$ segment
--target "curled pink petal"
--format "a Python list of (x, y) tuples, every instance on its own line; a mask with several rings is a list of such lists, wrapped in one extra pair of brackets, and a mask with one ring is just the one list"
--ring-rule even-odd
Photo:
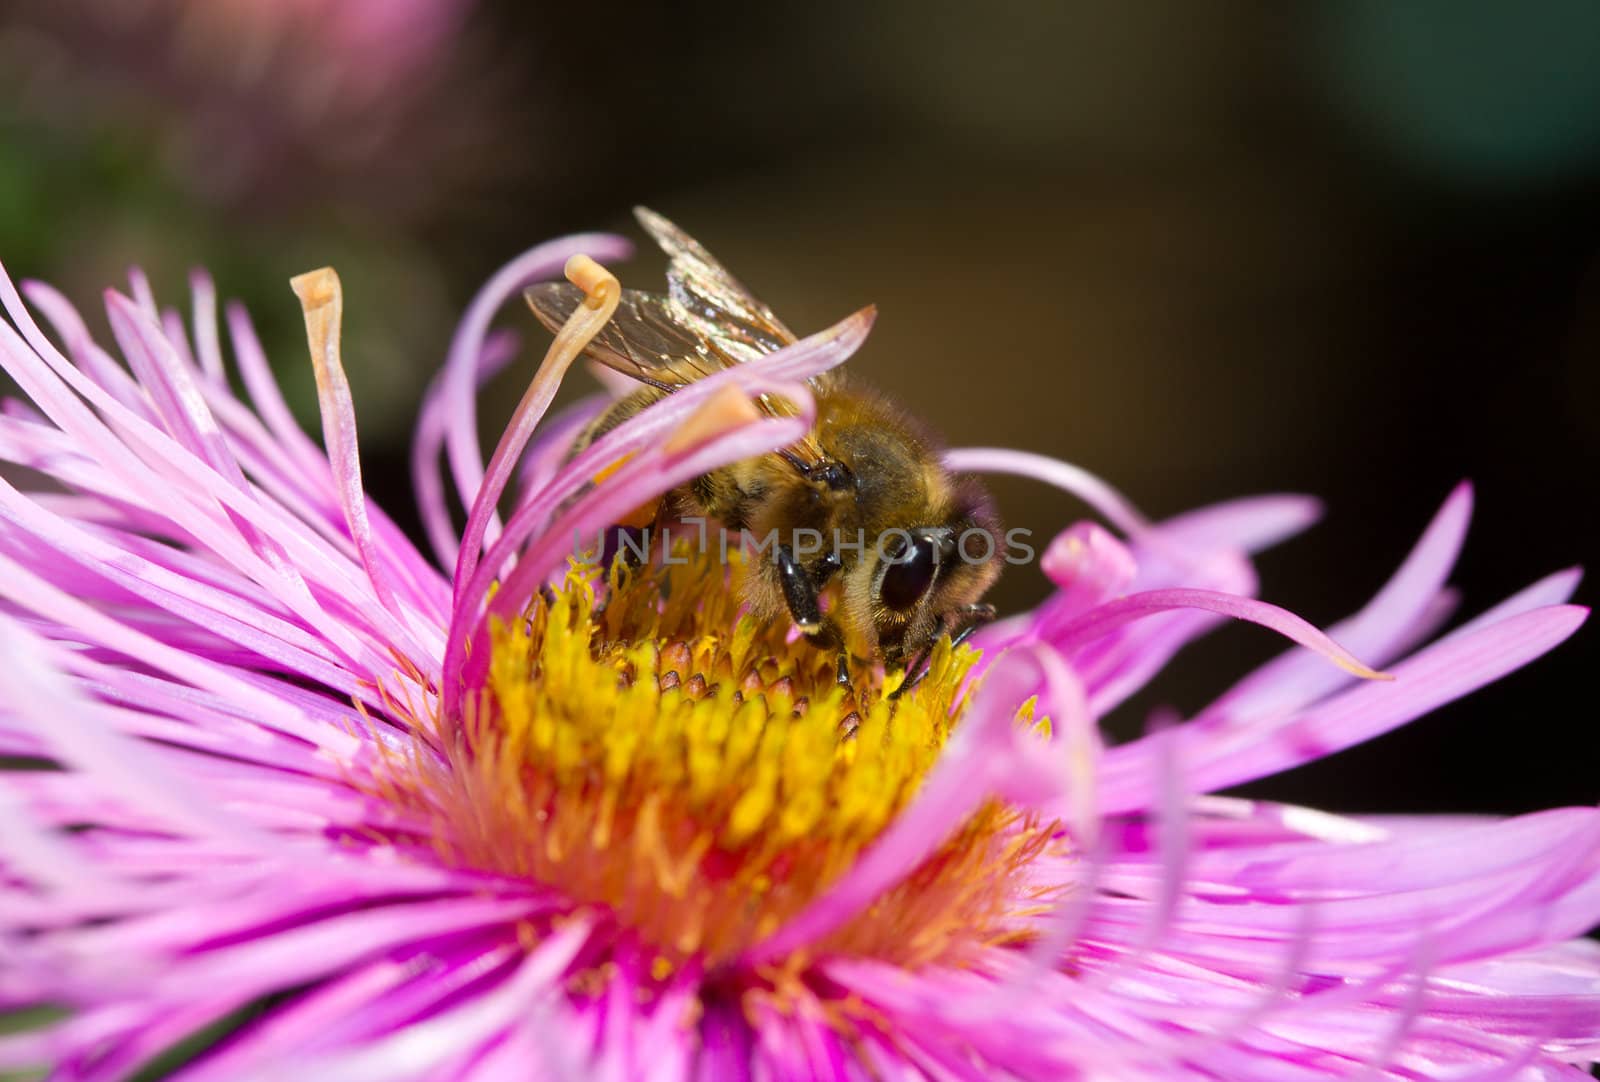
[(1027, 477), (1049, 484), (1079, 497), (1127, 534), (1138, 537), (1149, 529), (1149, 523), (1123, 496), (1105, 482), (1077, 466), (1036, 454), (996, 448), (964, 448), (946, 452), (945, 463), (953, 471), (978, 473), (1004, 473)]
[(1276, 632), (1310, 649), (1344, 670), (1367, 679), (1385, 679), (1385, 675), (1371, 670), (1353, 655), (1299, 617), (1268, 603), (1208, 590), (1174, 588), (1136, 594), (1109, 602), (1060, 628), (1053, 637), (1056, 647), (1067, 653), (1132, 621), (1179, 609), (1195, 609), (1258, 624)]

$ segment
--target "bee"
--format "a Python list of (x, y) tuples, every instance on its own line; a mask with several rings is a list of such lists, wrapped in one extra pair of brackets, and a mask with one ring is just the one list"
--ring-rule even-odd
[[(770, 558), (753, 560), (740, 580), (742, 599), (757, 619), (790, 619), (815, 647), (839, 652), (840, 681), (846, 684), (852, 658), (918, 671), (939, 637), (948, 633), (957, 644), (994, 617), (994, 608), (979, 601), (1000, 570), (999, 526), (986, 491), (973, 479), (953, 475), (941, 465), (941, 446), (925, 427), (894, 404), (835, 369), (811, 379), (816, 421), (806, 437), (792, 446), (713, 470), (666, 494), (653, 513), (657, 524), (697, 516), (772, 542)], [(669, 258), (666, 294), (624, 290), (615, 314), (587, 347), (588, 358), (639, 382), (640, 388), (616, 400), (576, 438), (569, 459), (627, 419), (695, 380), (793, 344), (797, 337), (698, 243), (659, 214), (636, 207), (636, 218)], [(524, 295), (542, 324), (556, 332), (584, 297), (579, 288), (563, 282), (531, 286)], [(771, 415), (793, 415), (791, 404), (761, 395), (755, 405)]]

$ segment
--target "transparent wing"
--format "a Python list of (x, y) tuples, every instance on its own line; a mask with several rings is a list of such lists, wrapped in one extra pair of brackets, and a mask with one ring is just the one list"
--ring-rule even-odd
[(736, 361), (743, 362), (793, 343), (798, 340), (764, 303), (753, 296), (701, 245), (666, 218), (641, 206), (633, 212), (643, 227), (669, 257), (668, 296), (679, 320), (716, 344)]
[[(682, 319), (667, 296), (624, 289), (616, 312), (586, 348), (585, 354), (602, 364), (646, 384), (669, 392), (739, 362)], [(584, 299), (582, 290), (567, 282), (550, 282), (527, 288), (523, 295), (542, 324), (554, 334)]]
[[(643, 208), (635, 208), (640, 221), (669, 257), (668, 295), (624, 289), (616, 312), (583, 352), (594, 361), (650, 386), (669, 393), (721, 370), (777, 350), (798, 340), (763, 303), (753, 297), (700, 245), (667, 220)], [(557, 333), (585, 296), (579, 288), (564, 281), (530, 286), (523, 295), (543, 326)], [(813, 436), (808, 436), (779, 454), (803, 473), (824, 458)], [(756, 404), (770, 416), (793, 416), (796, 407), (779, 397), (760, 394)]]

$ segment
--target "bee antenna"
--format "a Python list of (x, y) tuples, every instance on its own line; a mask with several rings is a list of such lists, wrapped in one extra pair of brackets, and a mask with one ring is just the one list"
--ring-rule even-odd
[(803, 476), (809, 476), (810, 472), (810, 468), (807, 464), (791, 451), (787, 449), (782, 449), (776, 452), (782, 458), (799, 473)]

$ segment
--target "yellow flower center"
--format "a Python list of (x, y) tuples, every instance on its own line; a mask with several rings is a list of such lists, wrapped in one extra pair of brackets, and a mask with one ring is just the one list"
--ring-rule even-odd
[[(896, 700), (887, 699), (881, 673), (853, 673), (854, 689), (839, 685), (835, 657), (786, 635), (787, 628), (740, 614), (733, 569), (693, 560), (688, 564), (613, 572), (607, 584), (592, 567), (574, 566), (561, 589), (537, 600), (523, 620), (493, 630), (489, 677), (445, 755), (389, 764), (378, 788), (390, 799), (432, 818), (434, 846), (446, 862), (547, 883), (581, 906), (602, 907), (656, 951), (662, 973), (689, 959), (724, 962), (777, 929), (845, 872), (911, 798), (937, 759), (963, 708), (962, 682), (978, 655), (939, 644), (925, 680)], [(1004, 804), (988, 803), (959, 826), (912, 876), (831, 934), (817, 949), (880, 958), (903, 964), (958, 963), (976, 947), (1018, 939), (1020, 919), (1051, 902), (1022, 883), (1021, 871), (1043, 848), (1060, 845), (1055, 828)]]

